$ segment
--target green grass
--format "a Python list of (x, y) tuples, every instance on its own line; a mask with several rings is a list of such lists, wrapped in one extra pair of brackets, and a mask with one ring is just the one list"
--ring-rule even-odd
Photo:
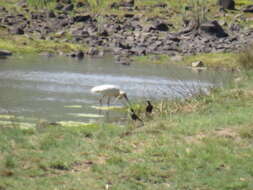
[(171, 57), (167, 55), (157, 55), (137, 56), (132, 59), (136, 62), (142, 63), (163, 64), (174, 63), (172, 62), (179, 64), (185, 64), (191, 67), (191, 63), (197, 61), (202, 61), (206, 66), (211, 67), (220, 67), (233, 68), (241, 66), (238, 60), (241, 54), (235, 53), (204, 53), (202, 54), (194, 55), (181, 57), (180, 60), (174, 61), (175, 60)]
[(184, 57), (183, 62), (184, 62), (190, 65), (193, 62), (197, 61), (201, 61), (208, 66), (217, 67), (221, 66), (226, 67), (237, 67), (238, 65), (237, 60), (238, 54), (234, 53), (205, 53), (196, 55), (190, 56), (188, 56)]
[(55, 52), (68, 52), (80, 50), (85, 50), (86, 46), (79, 44), (70, 43), (66, 42), (60, 42), (49, 40), (47, 40), (31, 39), (24, 36), (17, 36), (1, 35), (0, 33), (0, 37), (3, 36), (5, 37), (1, 38), (0, 39), (0, 49), (4, 49), (9, 50), (16, 53), (35, 53), (46, 52), (50, 52), (54, 53)]
[[(253, 72), (248, 72), (244, 77), (246, 81), (242, 81), (233, 89), (221, 89), (213, 91), (210, 95), (190, 99), (183, 102), (173, 101), (167, 101), (155, 104), (156, 108), (152, 118), (147, 118), (141, 115), (145, 122), (143, 127), (138, 127), (130, 122), (123, 127), (110, 124), (100, 124), (84, 127), (71, 127), (49, 126), (45, 125), (27, 130), (22, 129), (17, 126), (13, 127), (0, 127), (0, 187), (6, 189), (78, 189), (123, 189), (151, 189), (155, 190), (170, 189), (184, 189), (233, 190), (237, 189), (244, 190), (251, 190), (253, 186), (253, 169), (252, 165), (253, 151), (253, 137), (252, 133), (253, 121), (253, 91), (252, 87), (253, 79)], [(143, 109), (143, 105), (135, 108)]]

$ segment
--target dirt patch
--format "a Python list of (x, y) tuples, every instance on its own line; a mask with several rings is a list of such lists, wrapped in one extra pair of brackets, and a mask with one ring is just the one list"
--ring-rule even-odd
[(210, 132), (203, 134), (205, 133), (200, 133), (192, 136), (188, 136), (184, 138), (187, 143), (192, 144), (197, 144), (202, 143), (202, 140), (209, 137), (215, 137), (213, 136), (219, 137), (235, 139), (237, 141), (241, 140), (240, 139), (240, 137), (237, 131), (234, 130), (236, 129), (227, 128), (223, 128), (225, 129), (221, 129), (214, 131)]
[(89, 171), (91, 167), (94, 163), (93, 161), (87, 161), (89, 160), (85, 161), (75, 162), (72, 166), (72, 167), (71, 171), (74, 172), (78, 172)]
[(203, 133), (198, 134), (193, 136), (188, 136), (184, 138), (187, 143), (190, 144), (198, 144), (202, 143), (202, 139), (206, 138), (208, 135)]
[(228, 128), (224, 128), (226, 129), (222, 129), (214, 132), (215, 135), (220, 137), (231, 138), (236, 139), (234, 138), (239, 138), (239, 137), (238, 133), (233, 130), (234, 129)]

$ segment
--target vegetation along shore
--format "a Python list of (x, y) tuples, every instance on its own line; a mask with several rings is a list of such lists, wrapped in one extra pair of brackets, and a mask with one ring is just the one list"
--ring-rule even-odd
[[(0, 2), (0, 68), (4, 60), (16, 56), (40, 54), (42, 56), (67, 56), (71, 59), (102, 58), (106, 55), (112, 56), (117, 64), (131, 67), (131, 63), (138, 64), (175, 64), (181, 66), (198, 67), (198, 72), (215, 71), (231, 72), (232, 79), (224, 86), (210, 86), (207, 91), (200, 91), (182, 99), (164, 99), (145, 101), (131, 101), (131, 110), (127, 105), (119, 111), (128, 113), (129, 118), (120, 123), (110, 122), (95, 122), (89, 123), (75, 122), (61, 123), (38, 120), (31, 125), (23, 118), (10, 113), (2, 113), (0, 106), (0, 190), (28, 189), (56, 189), (79, 190), (87, 189), (126, 190), (130, 189), (147, 190), (253, 190), (253, 53), (252, 49), (253, 37), (253, 0), (247, 0), (49, 0), (9, 0)], [(6, 100), (0, 100), (1, 105)]]

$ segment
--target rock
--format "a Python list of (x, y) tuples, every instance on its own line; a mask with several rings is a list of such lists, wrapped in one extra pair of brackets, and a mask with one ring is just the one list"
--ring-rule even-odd
[(72, 2), (72, 0), (61, 0), (62, 3), (67, 4), (71, 4)]
[(200, 28), (201, 30), (202, 31), (210, 35), (212, 35), (218, 37), (227, 37), (228, 35), (219, 24), (216, 20), (214, 21), (212, 21), (201, 24)]
[(16, 27), (18, 28), (15, 27), (11, 29), (10, 28), (10, 33), (16, 35), (23, 35), (24, 34), (24, 30), (20, 27)]
[(126, 56), (122, 56), (116, 55), (115, 58), (115, 63), (120, 64), (125, 66), (129, 66), (130, 64), (130, 59)]
[(133, 0), (122, 0), (124, 1), (120, 2), (120, 6), (125, 7), (133, 7), (135, 3), (135, 1)]
[(72, 0), (56, 0), (57, 3), (69, 4), (72, 3)]
[(125, 13), (124, 16), (126, 18), (133, 18), (135, 15), (131, 13)]
[(100, 50), (98, 54), (99, 57), (103, 57), (105, 54), (106, 53), (102, 50)]
[(98, 55), (99, 54), (99, 50), (95, 48), (90, 48), (87, 53), (88, 55), (93, 56)]
[(66, 55), (74, 58), (82, 59), (84, 56), (84, 52), (80, 50), (79, 51), (70, 53), (71, 54), (68, 54)]
[(99, 35), (104, 37), (108, 37), (109, 36), (109, 32), (108, 34), (107, 30), (104, 30), (100, 32), (99, 31)]
[(0, 50), (0, 57), (11, 56), (12, 54), (13, 53), (7, 50)]
[(124, 49), (129, 49), (127, 50), (131, 49), (131, 48), (130, 44), (126, 43), (119, 41), (121, 42), (117, 42), (119, 43), (117, 44), (119, 48)]
[(168, 25), (166, 23), (162, 22), (155, 25), (155, 30), (162, 31), (168, 31), (169, 29)]
[(0, 12), (6, 12), (6, 8), (4, 7), (0, 7)]
[(221, 8), (225, 9), (234, 10), (235, 8), (235, 4), (234, 0), (218, 0), (217, 3), (220, 7), (221, 5)]
[(85, 7), (89, 7), (89, 4), (86, 2), (84, 2), (80, 1), (76, 3), (76, 7), (78, 8)]
[(110, 8), (118, 9), (120, 7), (134, 7), (135, 1), (133, 0), (123, 0), (120, 2), (113, 2), (110, 6)]
[(85, 56), (84, 55), (83, 51), (79, 51), (76, 53), (76, 57), (79, 59), (81, 59)]
[(229, 30), (233, 32), (241, 32), (239, 31), (243, 28), (242, 27), (240, 24), (236, 23), (233, 23), (229, 26)]
[(166, 8), (167, 7), (167, 3), (159, 3), (157, 4), (156, 4), (152, 7), (157, 8)]
[(73, 17), (73, 21), (76, 22), (86, 22), (92, 20), (92, 17), (88, 14), (84, 15), (78, 15)]
[(146, 48), (142, 47), (135, 47), (130, 50), (136, 55), (141, 56), (146, 55)]
[(74, 9), (74, 5), (72, 4), (70, 4), (68, 5), (61, 10), (65, 11), (72, 11)]
[(202, 61), (197, 61), (195, 62), (194, 62), (190, 65), (193, 67), (204, 67), (204, 65)]
[(75, 37), (79, 37), (86, 38), (90, 36), (89, 32), (81, 29), (78, 29), (71, 32), (71, 34)]
[(118, 9), (119, 8), (119, 4), (115, 2), (114, 1), (111, 5), (110, 3), (110, 8), (114, 9)]
[(41, 21), (44, 17), (44, 14), (37, 12), (39, 13), (35, 12), (32, 12), (31, 14), (31, 18), (36, 20), (40, 19)]
[(57, 3), (55, 7), (56, 10), (62, 10), (64, 7), (64, 5), (60, 3)]
[(53, 10), (50, 10), (47, 14), (48, 17), (51, 18), (55, 18), (56, 16)]
[(246, 12), (253, 13), (253, 5), (248, 5), (247, 7), (243, 9), (243, 12)]

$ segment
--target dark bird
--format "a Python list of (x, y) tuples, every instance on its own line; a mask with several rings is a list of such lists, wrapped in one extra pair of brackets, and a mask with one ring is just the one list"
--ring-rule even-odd
[(147, 102), (148, 104), (146, 108), (146, 113), (151, 114), (153, 109), (153, 106), (149, 100)]
[(131, 109), (131, 115), (130, 113), (131, 119), (134, 121), (138, 121), (136, 120), (143, 122), (136, 114), (132, 108)]

